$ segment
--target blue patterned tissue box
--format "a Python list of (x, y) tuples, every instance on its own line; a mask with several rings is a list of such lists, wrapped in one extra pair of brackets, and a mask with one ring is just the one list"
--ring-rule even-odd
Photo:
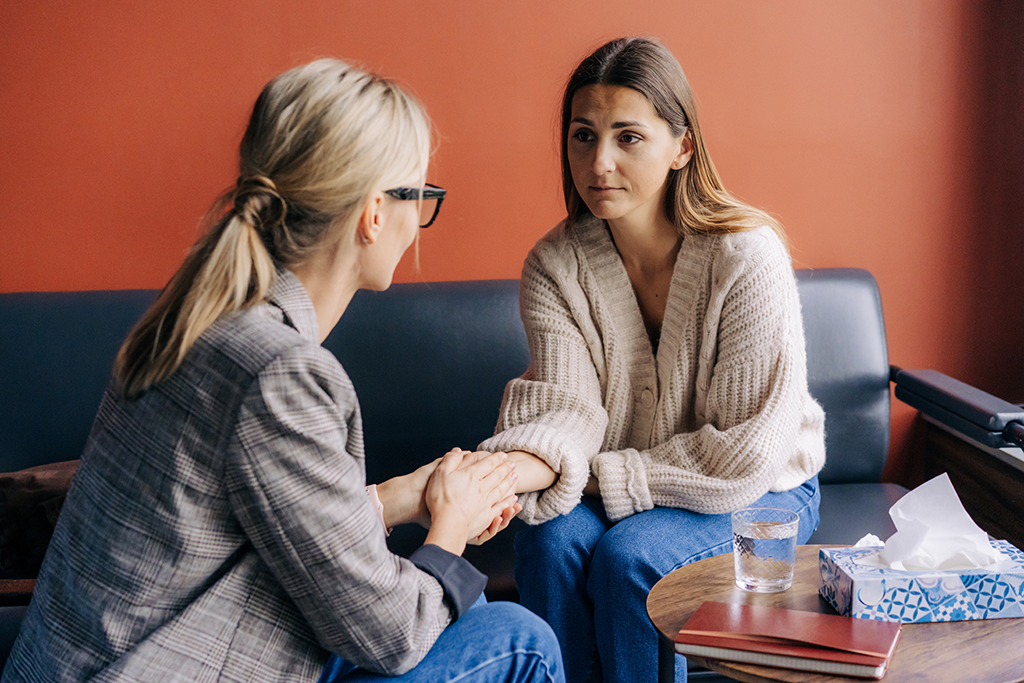
[(1004, 540), (993, 540), (992, 545), (1011, 559), (996, 565), (997, 569), (979, 568), (951, 571), (907, 571), (858, 565), (856, 559), (879, 552), (877, 547), (824, 548), (819, 551), (820, 587), (819, 592), (841, 615), (869, 619), (910, 623), (1024, 617), (1024, 553)]

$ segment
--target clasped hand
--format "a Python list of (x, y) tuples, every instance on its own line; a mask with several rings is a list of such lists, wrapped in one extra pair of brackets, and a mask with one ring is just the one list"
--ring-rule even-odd
[(480, 544), (490, 539), (506, 527), (513, 517), (522, 510), (515, 493), (518, 476), (515, 465), (505, 453), (471, 452), (456, 447), (444, 456), (406, 475), (391, 479), (379, 485), (377, 491), (384, 506), (385, 526), (390, 527), (409, 522), (416, 522), (429, 529), (426, 540), (460, 556), (467, 543)]
[(451, 551), (447, 544), (461, 545), (458, 555), (466, 543), (481, 544), (501, 532), (522, 508), (515, 494), (517, 478), (514, 465), (505, 453), (469, 452), (456, 447), (437, 462), (424, 487), (424, 503), (430, 514), (430, 530), (426, 542), (434, 542)]

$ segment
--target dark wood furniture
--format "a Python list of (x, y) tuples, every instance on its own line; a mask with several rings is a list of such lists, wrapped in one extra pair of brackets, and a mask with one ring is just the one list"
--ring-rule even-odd
[[(1024, 618), (904, 625), (900, 641), (883, 681), (887, 683), (929, 682), (936, 683), (971, 681), (977, 683), (1024, 681), (1024, 658), (1020, 654), (1020, 646), (1024, 641)], [(681, 568), (662, 578), (650, 592), (647, 604), (648, 615), (659, 633), (659, 682), (666, 683), (674, 680), (674, 651), (670, 641), (689, 617), (705, 600), (742, 604), (762, 605), (835, 614), (834, 610), (819, 596), (818, 545), (798, 546), (794, 584), (788, 591), (772, 594), (756, 594), (743, 591), (734, 585), (732, 553), (703, 560)], [(816, 683), (866, 680), (720, 661), (706, 658), (691, 657), (690, 661), (736, 680), (754, 683), (781, 681), (792, 683)]]
[(0, 606), (28, 606), (35, 584), (35, 579), (0, 579)]
[(1024, 548), (1024, 460), (1019, 459), (1020, 449), (997, 449), (989, 447), (948, 429), (924, 417), (923, 482), (944, 472), (948, 474), (966, 510), (979, 526), (995, 538), (1005, 539), (1018, 548)]

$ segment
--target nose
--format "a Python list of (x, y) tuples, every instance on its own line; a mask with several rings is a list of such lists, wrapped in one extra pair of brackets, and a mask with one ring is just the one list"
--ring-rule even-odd
[(599, 141), (594, 147), (593, 171), (597, 176), (611, 171), (615, 168), (614, 151), (614, 145), (609, 141)]

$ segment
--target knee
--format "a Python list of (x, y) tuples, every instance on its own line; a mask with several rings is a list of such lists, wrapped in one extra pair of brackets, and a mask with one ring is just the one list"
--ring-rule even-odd
[(588, 587), (592, 595), (608, 596), (618, 594), (638, 592), (645, 594), (661, 576), (657, 568), (652, 566), (651, 559), (637, 540), (621, 534), (607, 533), (595, 549), (588, 580)]
[(476, 622), (465, 624), (481, 631), (490, 632), (494, 638), (504, 639), (503, 646), (509, 654), (535, 654), (545, 661), (551, 669), (561, 670), (561, 652), (558, 640), (547, 622), (520, 604), (505, 602), (494, 602), (469, 610), (460, 620), (469, 618)]
[(663, 576), (685, 564), (731, 550), (731, 535), (727, 524), (719, 530), (720, 524), (693, 524), (693, 512), (656, 509), (636, 516), (615, 526), (603, 536), (594, 551), (589, 577), (593, 590), (646, 596), (646, 592)]

